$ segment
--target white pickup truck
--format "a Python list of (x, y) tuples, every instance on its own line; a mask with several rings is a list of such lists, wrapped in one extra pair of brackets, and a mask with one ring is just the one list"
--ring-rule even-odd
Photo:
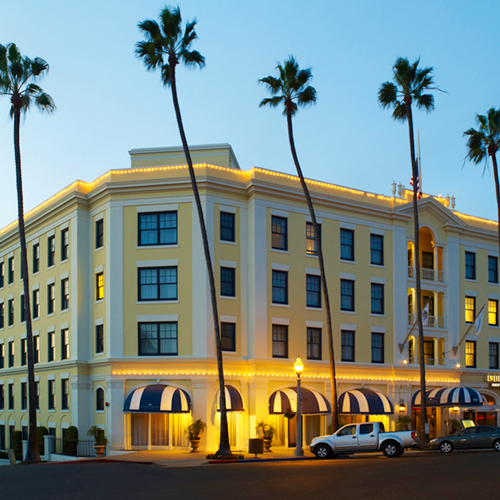
[(409, 448), (418, 441), (417, 433), (413, 431), (386, 432), (382, 423), (378, 422), (367, 422), (365, 423), (349, 424), (344, 426), (332, 435), (316, 437), (312, 441), (310, 445), (310, 451), (315, 454), (318, 459), (334, 458), (340, 454), (349, 454), (363, 452), (378, 451), (382, 451), (386, 457), (400, 457), (404, 452), (405, 448)]

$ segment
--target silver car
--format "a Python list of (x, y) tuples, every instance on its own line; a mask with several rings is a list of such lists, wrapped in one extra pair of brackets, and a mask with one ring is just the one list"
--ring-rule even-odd
[(491, 426), (476, 426), (463, 429), (454, 435), (433, 439), (430, 443), (429, 449), (438, 449), (444, 453), (449, 453), (456, 449), (490, 448), (494, 448), (495, 450), (500, 452), (500, 428)]

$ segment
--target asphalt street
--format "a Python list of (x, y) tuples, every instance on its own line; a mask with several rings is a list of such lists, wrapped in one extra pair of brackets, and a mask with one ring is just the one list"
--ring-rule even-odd
[(2, 499), (70, 500), (159, 499), (307, 499), (407, 499), (440, 498), (444, 499), (497, 498), (498, 472), (500, 468), (500, 453), (493, 451), (467, 452), (454, 452), (447, 456), (439, 453), (405, 455), (400, 458), (388, 459), (380, 455), (369, 457), (352, 457), (326, 461), (314, 460), (291, 462), (278, 462), (192, 466), (184, 467), (161, 467), (156, 465), (117, 463), (43, 464), (29, 466), (21, 465), (0, 468), (0, 489)]

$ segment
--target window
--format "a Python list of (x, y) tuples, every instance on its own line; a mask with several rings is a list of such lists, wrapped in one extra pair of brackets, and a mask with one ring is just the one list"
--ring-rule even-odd
[(48, 335), (48, 362), (54, 361), (55, 359), (55, 332), (49, 332)]
[(278, 358), (288, 358), (288, 326), (284, 325), (272, 325), (272, 356)]
[(33, 290), (32, 293), (32, 303), (33, 301), (32, 308), (32, 318), (34, 319), (39, 318), (40, 312), (40, 304), (39, 300), (40, 300), (39, 290)]
[(95, 393), (96, 405), (96, 411), (104, 411), (105, 402), (104, 399), (104, 391), (102, 388), (98, 388)]
[(471, 252), (465, 252), (465, 278), (468, 279), (475, 280), (476, 278), (475, 261), (475, 253)]
[(12, 284), (14, 281), (14, 257), (10, 257), (8, 260), (8, 284)]
[(0, 328), (4, 328), (4, 302), (0, 303)]
[(21, 295), (21, 300), (20, 315), (20, 319), (21, 323), (25, 322), (26, 320), (26, 307), (24, 297), (24, 295)]
[(282, 217), (272, 216), (272, 249), (287, 250), (287, 219)]
[(492, 369), (499, 369), (499, 343), (497, 342), (490, 342), (489, 345), (489, 368)]
[(341, 239), (341, 259), (345, 260), (354, 261), (354, 230), (342, 229), (341, 227), (341, 235), (340, 233)]
[(424, 359), (426, 364), (430, 364), (433, 365), (435, 360), (435, 345), (434, 341), (430, 341), (424, 340)]
[[(163, 267), (159, 268), (138, 268), (139, 280), (139, 301), (162, 300), (177, 300), (177, 267)], [(95, 299), (103, 298), (102, 272), (97, 275), (96, 288), (98, 292)], [(101, 276), (101, 282), (99, 282), (99, 276)], [(100, 295), (98, 290), (101, 290)]]
[(11, 326), (14, 324), (14, 299), (9, 299), (8, 304), (8, 325)]
[(372, 359), (372, 363), (384, 363), (384, 334), (380, 333), (372, 333), (371, 337), (372, 337), (371, 343)]
[(341, 310), (348, 311), (354, 311), (354, 281), (341, 279)]
[[(6, 438), (5, 426), (4, 424), (0, 424), (0, 450), (5, 450), (6, 448)], [(3, 395), (3, 387), (1, 387), (0, 389), (1, 390)], [(2, 410), (3, 408), (3, 403), (1, 408)], [(3, 402), (3, 398), (2, 396), (2, 400)]]
[[(306, 222), (306, 255), (317, 255), (317, 244), (314, 232), (314, 227), (312, 222)], [(321, 238), (321, 225), (317, 224), (318, 231)]]
[(47, 263), (48, 267), (54, 266), (55, 262), (55, 236), (50, 236), (47, 241), (48, 245), (48, 259)]
[(9, 368), (14, 366), (14, 356), (15, 352), (14, 345), (14, 341), (9, 341), (8, 346)]
[(33, 261), (32, 265), (33, 267), (33, 275), (39, 272), (40, 249), (40, 248), (38, 243), (37, 243), (33, 245), (32, 253)]
[(139, 246), (152, 245), (168, 245), (177, 244), (177, 214), (176, 210), (171, 212), (145, 213), (138, 214), (139, 224)]
[(429, 269), (434, 269), (434, 261), (433, 254), (432, 252), (428, 252), (422, 251), (422, 268)]
[(355, 332), (351, 331), (341, 330), (341, 361), (354, 362), (355, 360), (355, 352), (354, 348)]
[(9, 385), (8, 383), (8, 394), (9, 406), (9, 410), (14, 410), (14, 402), (15, 404), (14, 397), (14, 384), (10, 383)]
[(61, 332), (61, 358), (62, 360), (70, 358), (69, 357), (69, 330), (67, 329), (62, 329)]
[(316, 360), (322, 360), (322, 337), (320, 328), (311, 328), (307, 327), (307, 359)]
[(476, 303), (475, 297), (466, 296), (465, 299), (465, 321), (466, 323), (470, 323), (474, 322), (475, 318), (475, 301)]
[(233, 268), (221, 267), (221, 296), (228, 296), (235, 297), (235, 269)]
[(4, 261), (0, 262), (0, 288), (3, 288), (4, 286)]
[(429, 308), (429, 314), (430, 318), (435, 316), (434, 297), (433, 295), (423, 295), (422, 306), (425, 308), (428, 304)]
[(364, 435), (372, 433), (374, 429), (374, 424), (372, 423), (370, 424), (361, 424), (359, 427), (359, 433), (360, 435)]
[(66, 278), (61, 280), (61, 310), (63, 311), (69, 309), (69, 280), (70, 279)]
[(103, 219), (102, 219), (95, 221), (95, 248), (97, 249), (103, 247), (103, 236), (104, 228)]
[(306, 288), (307, 292), (306, 303), (307, 307), (312, 307), (321, 308), (321, 283), (320, 276), (312, 275), (306, 275)]
[(25, 338), (21, 340), (21, 365), (23, 366), (27, 364), (27, 339)]
[(69, 230), (68, 228), (61, 230), (61, 261), (66, 261), (69, 257)]
[[(103, 272), (98, 272), (100, 273), (96, 273), (96, 301), (103, 300), (104, 298), (104, 276)], [(139, 300), (146, 300), (148, 299), (143, 299), (139, 298)], [(141, 287), (139, 287), (139, 290), (141, 290)]]
[(383, 239), (383, 235), (370, 234), (370, 252), (371, 264), (378, 265), (384, 265)]
[(488, 282), (493, 283), (498, 283), (498, 257), (488, 256)]
[(178, 355), (178, 327), (177, 322), (162, 322), (160, 323), (139, 323), (139, 355), (145, 356), (166, 355)]
[(34, 336), (33, 335), (33, 339), (34, 359), (34, 363), (39, 363), (40, 357), (40, 340), (38, 335)]
[(489, 325), (494, 326), (498, 326), (498, 300), (494, 299), (489, 299), (488, 302), (488, 321)]
[(100, 325), (96, 325), (95, 330), (95, 351), (96, 353), (100, 353), (104, 352), (104, 328), (102, 324)]
[(61, 407), (64, 411), (65, 410), (69, 409), (69, 380), (67, 379), (62, 379), (61, 382)]
[(235, 337), (236, 327), (236, 323), (229, 323), (223, 322), (225, 323), (221, 323), (221, 342), (222, 350), (227, 351), (236, 351)]
[(284, 271), (280, 271), (272, 270), (272, 302), (282, 304), (288, 304), (288, 273)]
[[(0, 386), (0, 410), (4, 410), (4, 386), (2, 383)], [(5, 448), (0, 445), (0, 449), (4, 449)]]
[(48, 380), (48, 409), (51, 410), (55, 409), (55, 380)]
[(220, 212), (220, 239), (223, 241), (228, 241), (235, 242), (235, 214), (224, 212)]
[(5, 356), (4, 347), (4, 343), (0, 344), (0, 369), (3, 369), (5, 365), (4, 356)]
[(466, 367), (473, 368), (477, 367), (476, 366), (476, 341), (466, 341)]
[(53, 283), (48, 285), (47, 304), (47, 314), (51, 314), (55, 312), (55, 284)]
[(27, 409), (28, 395), (27, 386), (27, 382), (22, 382), (21, 385), (21, 410), (25, 410)]
[(371, 283), (371, 313), (376, 314), (384, 314), (384, 284)]

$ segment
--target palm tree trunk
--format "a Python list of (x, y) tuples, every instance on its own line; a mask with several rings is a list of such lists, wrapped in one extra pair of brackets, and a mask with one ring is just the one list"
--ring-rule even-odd
[(220, 334), (218, 313), (214, 275), (210, 253), (206, 227), (203, 212), (191, 158), (183, 126), (177, 94), (175, 74), (175, 62), (170, 61), (171, 77), (171, 83), (173, 102), (182, 143), (188, 166), (193, 192), (198, 213), (202, 236), (205, 257), (209, 280), (215, 335), (219, 384), (220, 408), (221, 423), (219, 448), (215, 455), (218, 456), (225, 456), (231, 454), (228, 431), (227, 412), (224, 378), (221, 339)]
[(37, 431), (36, 406), (36, 397), (37, 399), (34, 370), (34, 360), (33, 339), (31, 315), (29, 281), (26, 244), (24, 218), (22, 178), (21, 165), (20, 140), (20, 106), (15, 106), (14, 119), (14, 142), (16, 173), (17, 194), (18, 204), (18, 222), (21, 253), (21, 264), (23, 279), (26, 328), (27, 334), (26, 339), (28, 378), (28, 394), (29, 424), (28, 449), (25, 461), (27, 463), (41, 462), (36, 432)]
[(495, 183), (495, 191), (497, 203), (497, 209), (498, 231), (498, 235), (499, 253), (500, 251), (500, 187), (498, 169), (496, 158), (496, 152), (490, 155), (492, 160), (494, 177)]
[(422, 319), (421, 316), (421, 289), (420, 274), (419, 251), (419, 232), (418, 209), (418, 193), (417, 186), (418, 170), (415, 155), (411, 100), (405, 99), (408, 121), (411, 159), (413, 180), (413, 197), (415, 252), (414, 253), (416, 289), (417, 299), (417, 320), (419, 336), (420, 369), (421, 413), (419, 434), (420, 438), (420, 445), (422, 449), (426, 448), (428, 443), (428, 436), (425, 431), (426, 430), (427, 418), (425, 367), (424, 342)]
[(306, 199), (313, 226), (316, 243), (321, 276), (321, 280), (324, 298), (327, 321), (328, 339), (330, 366), (330, 375), (332, 396), (331, 407), (331, 419), (332, 433), (337, 431), (339, 426), (338, 421), (338, 403), (336, 381), (335, 363), (333, 341), (333, 337), (330, 304), (325, 271), (324, 266), (321, 237), (309, 191), (305, 182), (296, 152), (293, 135), (292, 122), (292, 116), (290, 112), (287, 112), (287, 119), (289, 140), (293, 159)]

